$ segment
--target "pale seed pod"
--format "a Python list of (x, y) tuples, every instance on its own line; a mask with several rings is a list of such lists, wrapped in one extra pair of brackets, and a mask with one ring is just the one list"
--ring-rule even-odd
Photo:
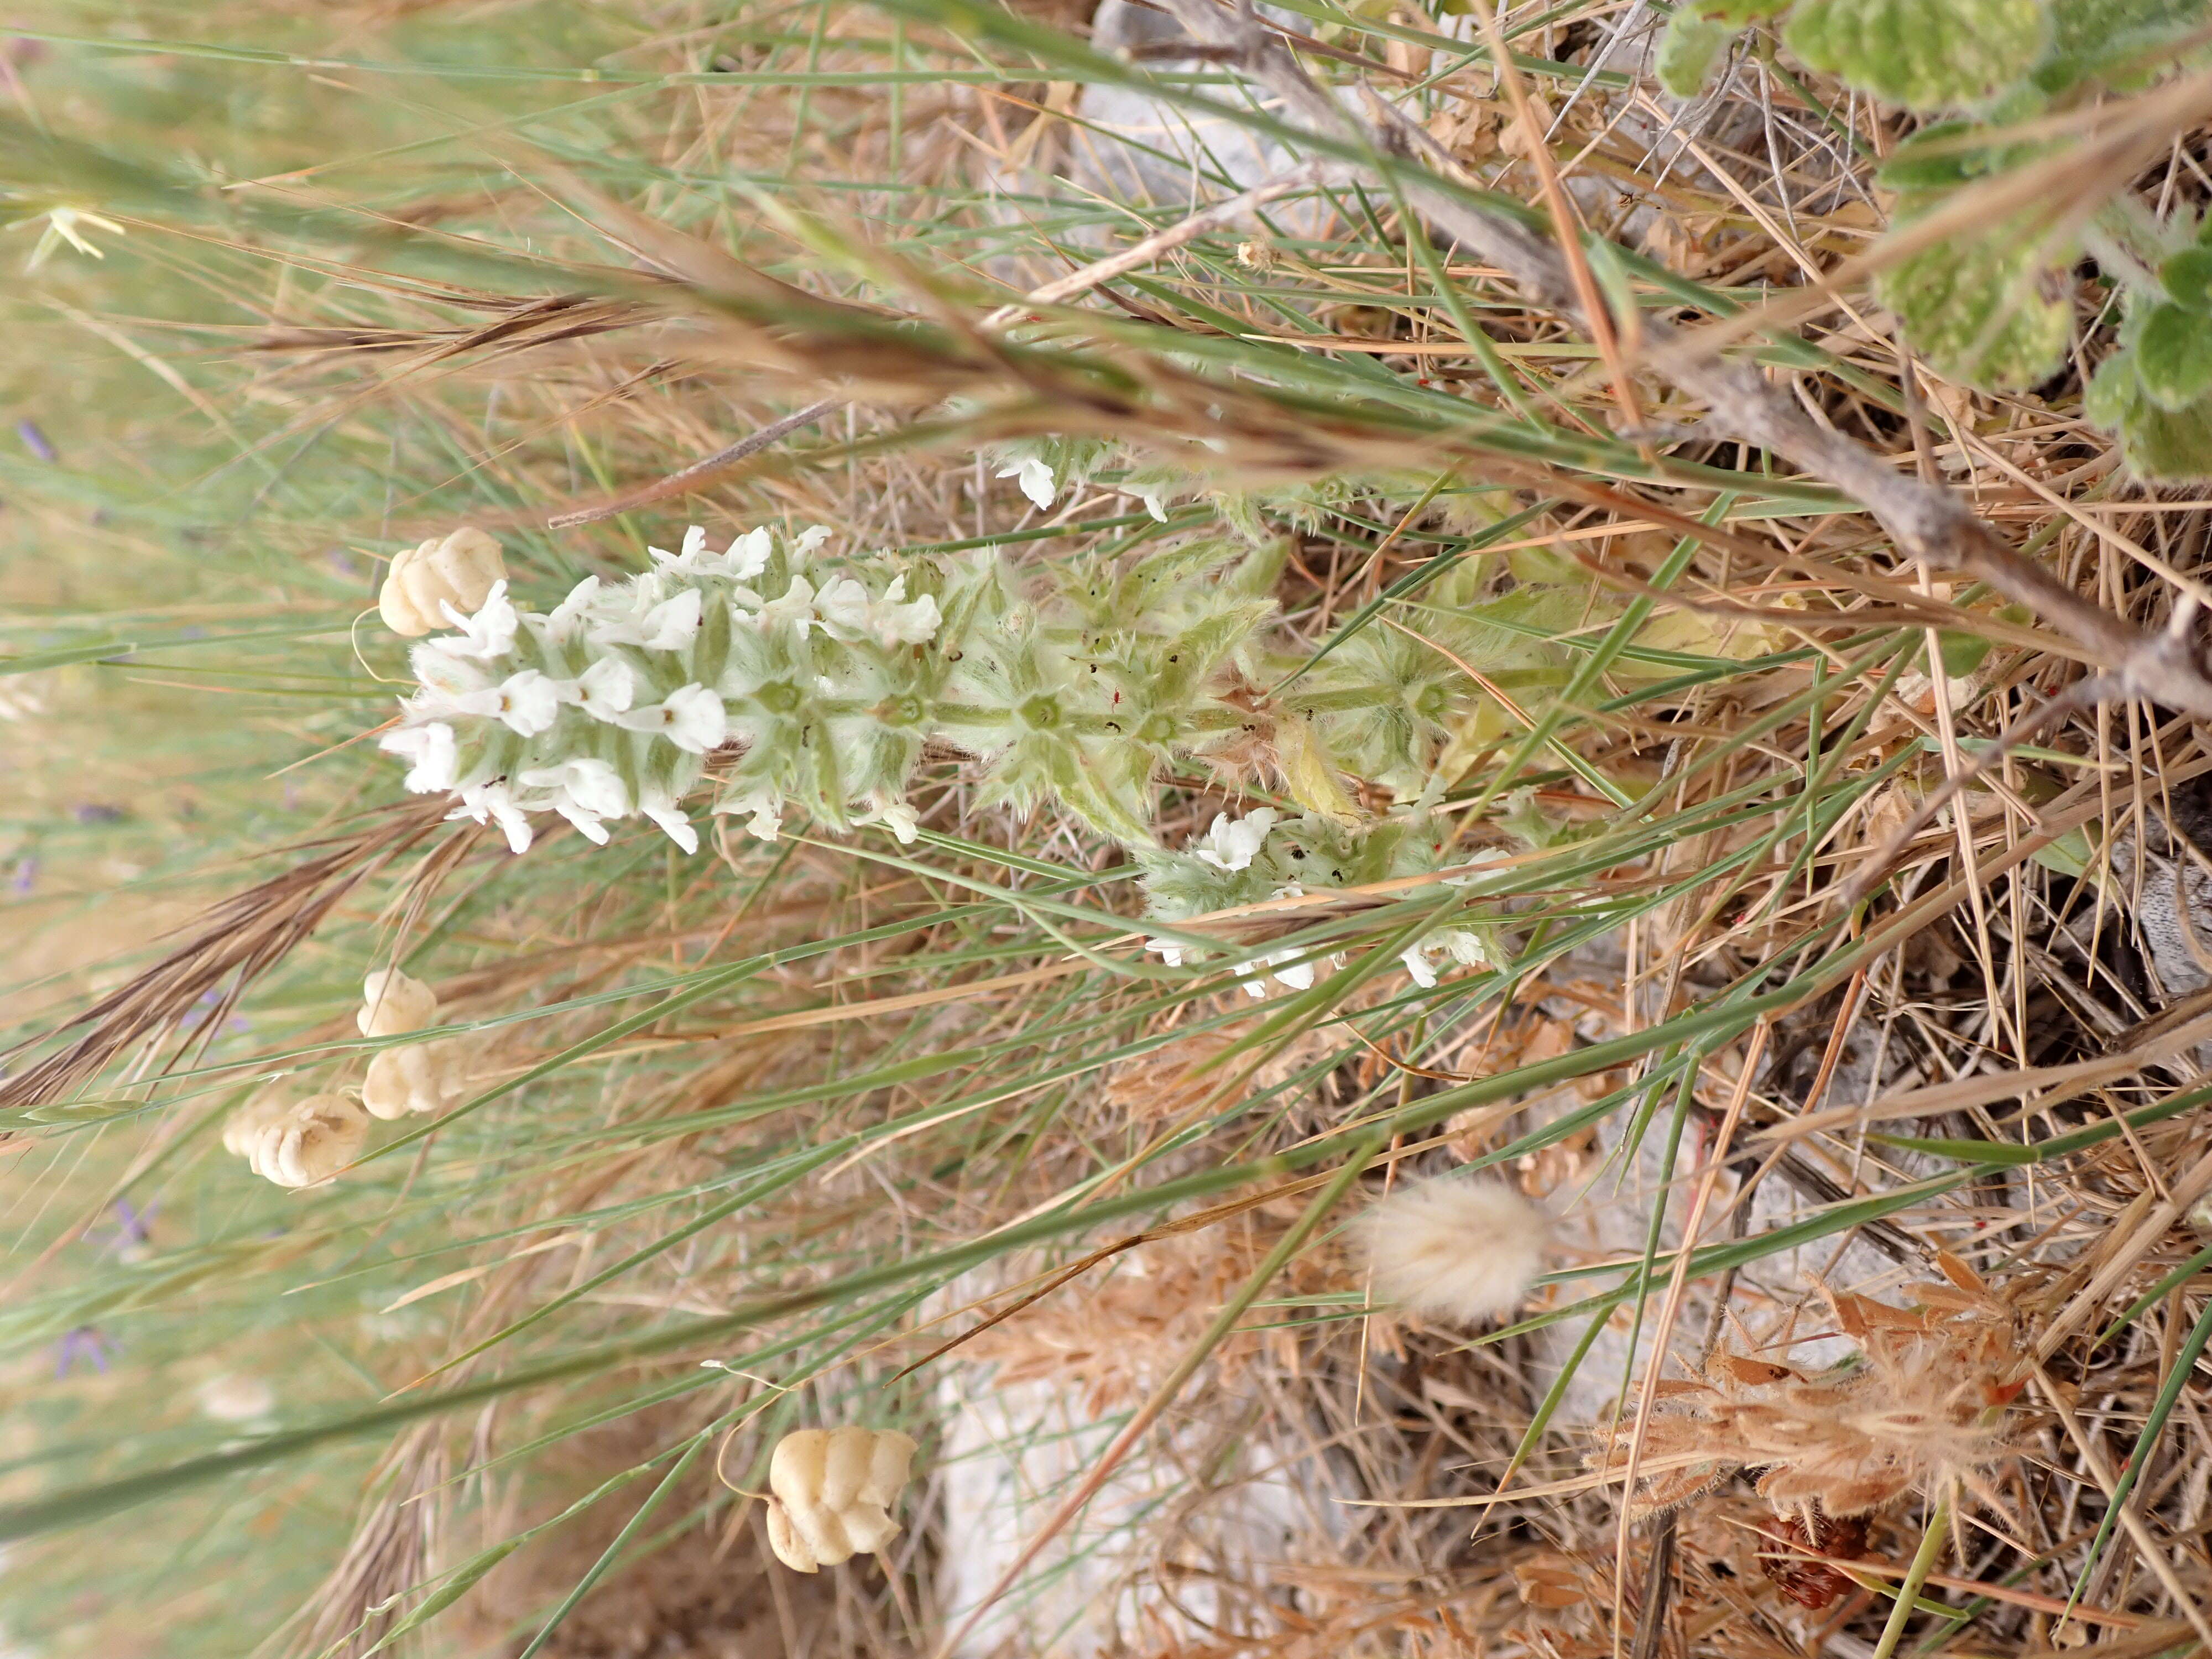
[(412, 1113), (441, 1112), (459, 1103), (467, 1093), (469, 1083), (465, 1039), (455, 1037), (383, 1050), (372, 1060), (362, 1088), (362, 1104), (371, 1115), (390, 1121)]
[(784, 1565), (801, 1572), (815, 1573), (822, 1565), (840, 1564), (858, 1553), (878, 1553), (901, 1528), (887, 1512), (906, 1482), (915, 1443), (902, 1432), (848, 1426), (833, 1431), (805, 1430), (787, 1435), (771, 1455), (767, 1522), (771, 1549)]
[(270, 1087), (254, 1096), (234, 1111), (227, 1121), (221, 1134), (224, 1150), (236, 1156), (249, 1157), (264, 1132), (289, 1114), (291, 1103), (278, 1088)]
[(434, 538), (395, 556), (379, 594), (379, 611), (386, 626), (401, 636), (416, 637), (450, 627), (441, 608), (441, 600), (450, 604), (456, 611), (466, 616), (482, 605), (494, 584), (505, 579), (506, 572), (499, 544), (483, 531), (465, 526), (441, 538)]
[(364, 1036), (391, 1036), (422, 1030), (436, 1023), (439, 1004), (435, 994), (428, 985), (395, 969), (374, 971), (366, 976), (363, 984), (364, 1006), (356, 1014), (356, 1027)]
[(277, 1185), (295, 1189), (324, 1184), (360, 1154), (368, 1139), (369, 1118), (359, 1103), (343, 1094), (324, 1092), (295, 1103), (280, 1119), (264, 1128), (250, 1147), (249, 1157), (253, 1171)]

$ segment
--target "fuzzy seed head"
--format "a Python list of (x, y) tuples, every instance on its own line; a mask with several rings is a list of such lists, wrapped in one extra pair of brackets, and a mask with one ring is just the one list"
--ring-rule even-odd
[(1354, 1225), (1369, 1267), (1374, 1297), (1427, 1317), (1474, 1324), (1508, 1313), (1519, 1306), (1543, 1265), (1551, 1235), (1551, 1218), (1541, 1207), (1501, 1183), (1444, 1176), (1407, 1184), (1370, 1208)]

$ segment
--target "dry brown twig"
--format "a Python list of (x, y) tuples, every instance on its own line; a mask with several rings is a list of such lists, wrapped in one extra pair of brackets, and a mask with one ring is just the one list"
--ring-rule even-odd
[[(1888, 532), (1900, 554), (1970, 575), (2051, 620), (2109, 665), (2097, 678), (2099, 702), (2140, 696), (2199, 715), (2212, 715), (2212, 669), (2197, 642), (2179, 627), (2148, 634), (2084, 598), (2000, 537), (1954, 490), (1898, 471), (1875, 450), (1814, 422), (1755, 368), (1711, 354), (1665, 349), (1681, 337), (1656, 318), (1642, 317), (1637, 327), (1668, 380), (1707, 404), (1716, 430), (1783, 458), (1863, 504)], [(1234, 13), (1210, 0), (1161, 0), (1195, 39), (1224, 51), (1225, 60), (1279, 100), (1287, 114), (1319, 136), (1455, 172), (1455, 164), (1433, 139), (1394, 106), (1370, 97), (1374, 119), (1363, 124), (1312, 79), (1279, 39), (1261, 25), (1248, 3)], [(1420, 173), (1394, 179), (1436, 232), (1510, 275), (1530, 300), (1595, 331), (1607, 321), (1588, 314), (1561, 252), (1514, 219), (1481, 210)]]

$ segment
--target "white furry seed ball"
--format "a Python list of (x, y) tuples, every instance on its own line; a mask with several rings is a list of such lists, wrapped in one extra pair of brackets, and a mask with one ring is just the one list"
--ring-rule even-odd
[(1371, 1206), (1353, 1225), (1368, 1262), (1375, 1298), (1430, 1317), (1474, 1324), (1511, 1311), (1520, 1305), (1543, 1266), (1552, 1232), (1552, 1218), (1540, 1206), (1503, 1184), (1445, 1176), (1407, 1184)]

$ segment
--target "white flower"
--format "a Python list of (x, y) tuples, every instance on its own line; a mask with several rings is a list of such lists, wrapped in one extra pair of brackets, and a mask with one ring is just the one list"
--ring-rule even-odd
[(490, 689), (496, 683), (485, 664), (472, 653), (466, 641), (443, 636), (418, 642), (410, 652), (410, 668), (425, 691), (441, 698), (459, 700)]
[[(1278, 982), (1294, 990), (1304, 991), (1310, 988), (1315, 982), (1316, 965), (1312, 961), (1297, 961), (1300, 952), (1291, 950), (1274, 954), (1266, 959), (1274, 969), (1273, 976)], [(1295, 963), (1289, 966), (1279, 965), (1285, 963)]]
[(726, 735), (726, 714), (721, 700), (710, 688), (695, 684), (678, 688), (658, 705), (651, 705), (615, 716), (613, 723), (624, 728), (663, 737), (686, 752), (705, 754), (722, 744)]
[(834, 533), (829, 526), (816, 524), (799, 534), (793, 543), (793, 554), (794, 560), (800, 560), (811, 556), (814, 551), (831, 538)]
[(628, 817), (630, 809), (628, 793), (618, 774), (608, 762), (592, 757), (573, 758), (551, 767), (532, 769), (520, 774), (517, 781), (527, 789), (548, 792), (546, 805), (596, 844), (605, 845), (610, 837), (601, 820)]
[(774, 790), (763, 785), (724, 797), (712, 809), (716, 815), (744, 813), (750, 814), (746, 833), (761, 841), (772, 842), (778, 838), (781, 826), (781, 799)]
[(735, 538), (722, 554), (710, 554), (706, 548), (706, 533), (702, 526), (694, 526), (688, 527), (679, 554), (672, 556), (657, 548), (648, 548), (648, 552), (665, 569), (694, 576), (723, 577), (743, 580), (761, 574), (773, 550), (773, 541), (767, 529), (760, 527)]
[(465, 635), (466, 642), (447, 641), (447, 649), (455, 654), (477, 657), (489, 662), (506, 655), (512, 650), (520, 619), (507, 596), (505, 580), (495, 582), (473, 615), (463, 615), (450, 601), (441, 599), (438, 607), (449, 623)]
[(447, 815), (448, 820), (469, 818), (481, 824), (496, 821), (514, 854), (525, 853), (532, 844), (532, 830), (525, 809), (505, 783), (494, 781), (471, 786), (461, 793), (461, 805)]
[(547, 639), (563, 643), (572, 638), (594, 606), (601, 586), (600, 578), (593, 575), (584, 578), (556, 608), (543, 618), (543, 633)]
[(902, 643), (923, 643), (933, 637), (942, 620), (934, 597), (925, 595), (913, 601), (905, 601), (905, 575), (900, 574), (880, 599), (872, 597), (861, 581), (851, 577), (837, 578), (824, 586), (815, 599), (821, 629), (833, 638), (848, 642), (872, 636), (888, 649)]
[(787, 623), (803, 637), (809, 625), (816, 622), (815, 590), (806, 577), (794, 575), (782, 598), (764, 603), (757, 616), (757, 623), (763, 632), (771, 634)]
[(1023, 494), (1040, 510), (1050, 508), (1057, 491), (1052, 467), (1040, 459), (1030, 457), (1008, 465), (996, 474), (999, 478), (1016, 478)]
[(483, 532), (465, 526), (441, 538), (433, 538), (394, 556), (380, 590), (379, 611), (388, 628), (404, 636), (416, 637), (435, 630), (446, 603), (465, 613), (481, 607), (494, 583), (505, 578), (505, 571), (499, 543)]
[(641, 814), (656, 824), (686, 855), (697, 853), (700, 843), (696, 831), (679, 809), (675, 795), (664, 787), (648, 783), (641, 787), (638, 809)]
[(535, 737), (550, 729), (557, 720), (561, 700), (559, 684), (537, 670), (524, 670), (509, 678), (499, 689), (500, 705), (496, 712), (501, 721), (524, 738)]
[(821, 589), (815, 602), (823, 631), (836, 640), (849, 641), (865, 637), (871, 630), (873, 601), (864, 585), (851, 576), (833, 580)]
[(1152, 939), (1146, 941), (1145, 948), (1149, 951), (1158, 952), (1162, 957), (1165, 966), (1179, 968), (1184, 965), (1186, 947), (1178, 942), (1163, 939)]
[(688, 586), (665, 600), (657, 600), (658, 585), (650, 578), (640, 578), (629, 586), (630, 605), (619, 610), (614, 607), (590, 631), (591, 637), (599, 642), (627, 644), (647, 649), (674, 652), (688, 649), (697, 635), (702, 618), (702, 597), (698, 588)]
[(880, 642), (887, 648), (898, 645), (927, 643), (934, 637), (943, 620), (935, 597), (925, 594), (911, 601), (904, 601), (905, 579), (903, 573), (895, 577), (881, 599), (874, 605), (871, 625)]
[(380, 740), (379, 748), (411, 763), (404, 781), (404, 787), (410, 793), (440, 793), (453, 789), (458, 779), (459, 763), (457, 738), (453, 726), (442, 721), (434, 721), (389, 732)]
[(608, 723), (632, 708), (636, 696), (636, 678), (626, 661), (614, 655), (596, 659), (575, 681), (557, 687), (563, 701), (573, 702), (593, 720)]
[(1467, 928), (1442, 929), (1425, 935), (1401, 956), (1411, 976), (1424, 988), (1433, 988), (1438, 982), (1438, 974), (1431, 957), (1440, 953), (1463, 966), (1480, 969), (1490, 965), (1480, 936)]
[(1226, 814), (1218, 814), (1206, 834), (1204, 845), (1196, 849), (1197, 858), (1227, 872), (1246, 870), (1263, 847), (1269, 830), (1280, 816), (1274, 809), (1261, 807), (1233, 823)]
[(878, 793), (872, 798), (870, 808), (854, 817), (855, 824), (879, 823), (889, 830), (901, 846), (910, 845), (917, 840), (919, 832), (918, 814), (908, 803)]
[(1167, 519), (1162, 492), (1158, 487), (1141, 487), (1124, 486), (1121, 493), (1136, 496), (1143, 501), (1150, 516), (1156, 521), (1164, 523)]

